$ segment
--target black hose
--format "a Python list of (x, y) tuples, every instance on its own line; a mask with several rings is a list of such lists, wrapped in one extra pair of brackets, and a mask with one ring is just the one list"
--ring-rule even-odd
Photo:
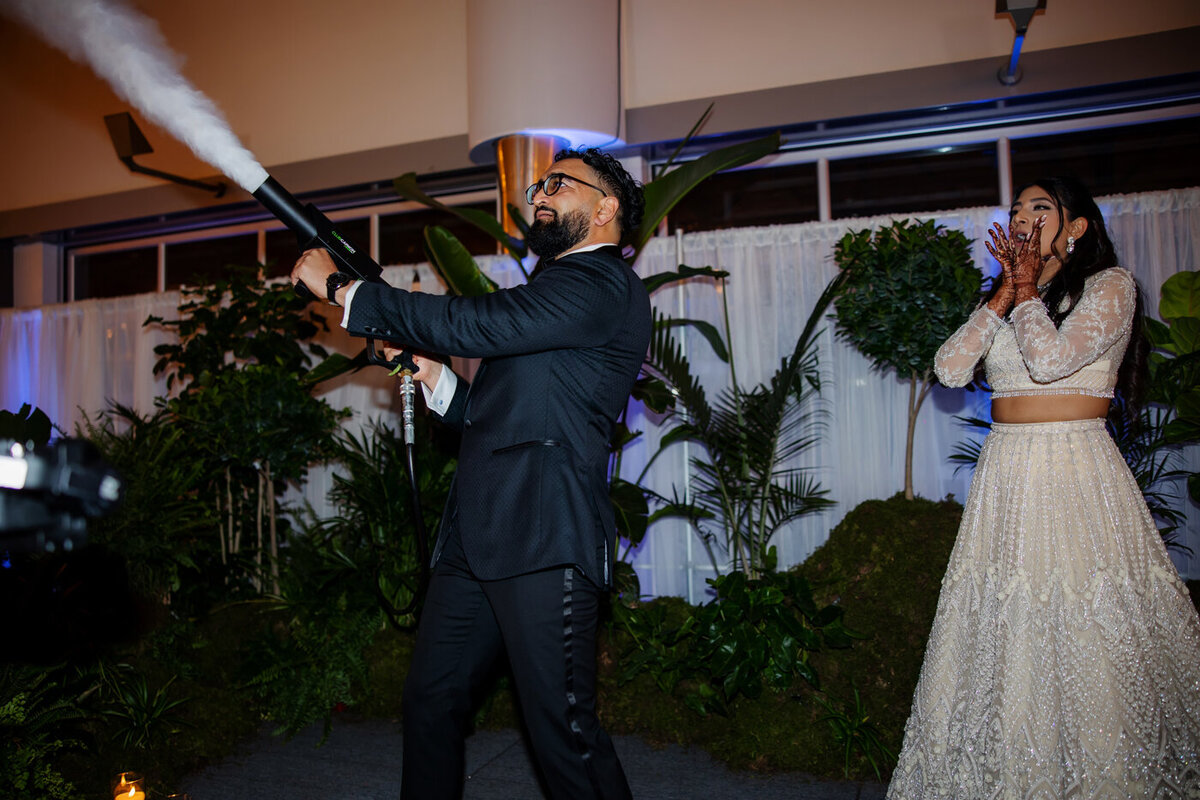
[(404, 607), (397, 609), (386, 596), (379, 584), (379, 565), (376, 566), (375, 587), (378, 598), (391, 626), (398, 631), (410, 631), (416, 628), (416, 623), (409, 625), (400, 622), (401, 618), (413, 614), (423, 598), (428, 587), (430, 575), (430, 565), (428, 536), (423, 517), (415, 461), (415, 443), (409, 438), (405, 444), (405, 465), (409, 480), (411, 495), (410, 506), (417, 547), (418, 571), (418, 585), (410, 600)]

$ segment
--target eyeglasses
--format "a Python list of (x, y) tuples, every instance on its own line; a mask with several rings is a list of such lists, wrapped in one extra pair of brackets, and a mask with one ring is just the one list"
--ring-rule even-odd
[(526, 189), (525, 196), (528, 204), (533, 205), (535, 196), (538, 191), (542, 191), (547, 196), (552, 196), (560, 189), (565, 180), (584, 185), (597, 190), (605, 197), (610, 196), (602, 188), (578, 178), (561, 172), (554, 172), (542, 180), (531, 185)]

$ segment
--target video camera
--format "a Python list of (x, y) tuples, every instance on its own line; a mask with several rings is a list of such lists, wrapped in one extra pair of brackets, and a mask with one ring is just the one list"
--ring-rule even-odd
[(125, 485), (117, 473), (104, 462), (95, 446), (86, 440), (66, 438), (42, 447), (32, 447), (11, 439), (0, 439), (0, 551), (17, 552), (47, 552), (72, 551), (86, 542), (86, 518), (106, 515), (118, 505), (123, 495)]

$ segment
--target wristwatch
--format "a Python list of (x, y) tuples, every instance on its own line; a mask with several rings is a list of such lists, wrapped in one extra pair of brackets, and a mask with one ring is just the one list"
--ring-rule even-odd
[(354, 276), (343, 272), (338, 271), (329, 275), (326, 283), (327, 295), (329, 303), (337, 306), (336, 295), (337, 290), (345, 286), (354, 280)]

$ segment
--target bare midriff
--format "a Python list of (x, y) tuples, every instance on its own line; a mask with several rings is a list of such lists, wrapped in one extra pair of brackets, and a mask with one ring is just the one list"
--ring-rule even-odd
[(1030, 423), (1080, 420), (1106, 417), (1111, 403), (1110, 399), (1074, 394), (1061, 394), (1059, 395), (1040, 395), (994, 398), (992, 402), (992, 417), (995, 422), (1006, 423)]

